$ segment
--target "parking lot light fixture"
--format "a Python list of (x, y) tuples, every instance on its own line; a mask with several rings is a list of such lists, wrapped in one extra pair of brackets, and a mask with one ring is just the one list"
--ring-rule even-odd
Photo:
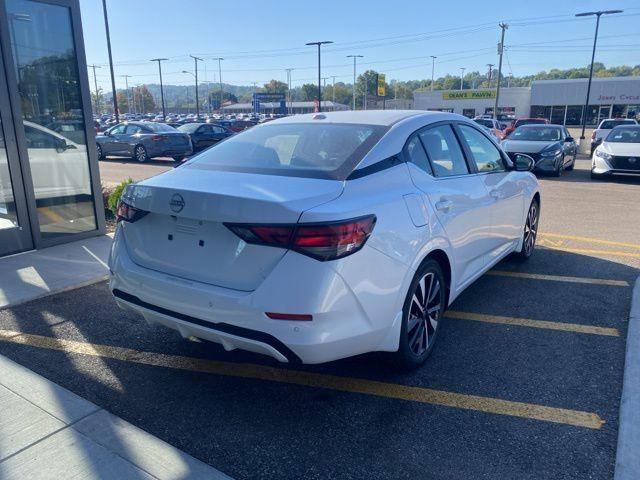
[(464, 72), (466, 69), (465, 67), (460, 67), (461, 72), (460, 79), (460, 89), (462, 92), (463, 88), (463, 84)]
[(324, 44), (330, 44), (334, 41), (319, 41), (317, 42), (309, 42), (305, 44), (308, 46), (316, 45), (318, 54), (318, 112), (322, 111), (322, 96), (321, 87), (322, 89), (321, 80), (321, 46)]
[(435, 62), (436, 56), (431, 55), (430, 57), (432, 58), (432, 65), (431, 80), (430, 91), (433, 91), (434, 83), (434, 78)]
[(606, 10), (602, 11), (583, 12), (575, 15), (577, 17), (597, 16), (593, 46), (590, 67), (590, 71), (588, 79), (587, 92), (585, 102), (582, 111), (582, 128), (580, 140), (585, 140), (586, 117), (589, 101), (592, 80), (593, 72), (593, 68), (596, 48), (598, 33), (600, 18), (603, 15), (622, 13), (624, 10)]
[(199, 99), (198, 86), (198, 61), (203, 61), (203, 59), (195, 56), (194, 55), (190, 55), (190, 57), (194, 59), (195, 73), (195, 90), (196, 112), (196, 121), (199, 121), (200, 117), (199, 115), (200, 111)]

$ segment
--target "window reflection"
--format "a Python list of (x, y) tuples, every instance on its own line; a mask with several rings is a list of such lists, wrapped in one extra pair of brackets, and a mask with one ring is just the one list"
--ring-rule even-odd
[(9, 166), (7, 157), (2, 124), (0, 119), (0, 230), (17, 227), (18, 226), (16, 208), (10, 176)]
[(43, 240), (96, 229), (96, 222), (90, 180), (83, 112), (70, 12), (67, 7), (26, 0), (6, 0), (9, 21), (11, 44), (21, 103), (24, 132), (26, 140), (31, 174), (34, 186), (40, 229)]

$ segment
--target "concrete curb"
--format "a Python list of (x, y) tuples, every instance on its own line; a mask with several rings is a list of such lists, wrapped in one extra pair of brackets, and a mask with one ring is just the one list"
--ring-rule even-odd
[(640, 478), (640, 350), (640, 277), (637, 278), (633, 291), (627, 337), (623, 391), (620, 406), (619, 430), (614, 480), (636, 480)]

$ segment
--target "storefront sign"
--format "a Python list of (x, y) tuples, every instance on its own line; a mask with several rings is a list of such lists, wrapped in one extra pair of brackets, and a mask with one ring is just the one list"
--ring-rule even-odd
[(442, 96), (443, 100), (455, 100), (478, 99), (494, 99), (496, 96), (496, 90), (461, 90), (459, 91), (450, 91), (442, 92)]
[(385, 81), (385, 74), (378, 74), (377, 79), (377, 96), (381, 97), (385, 97), (386, 84)]

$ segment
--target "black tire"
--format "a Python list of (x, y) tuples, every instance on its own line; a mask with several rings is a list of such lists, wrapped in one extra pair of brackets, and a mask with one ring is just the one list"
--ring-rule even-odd
[(134, 152), (133, 159), (139, 162), (139, 163), (143, 163), (146, 162), (149, 158), (146, 149), (143, 145), (136, 145), (134, 148)]
[(96, 145), (98, 160), (103, 160), (105, 157), (101, 146), (99, 144)]
[(404, 303), (399, 345), (399, 349), (395, 354), (395, 360), (397, 365), (404, 369), (413, 369), (422, 365), (431, 354), (441, 326), (446, 305), (446, 290), (447, 286), (439, 263), (432, 259), (427, 259), (417, 271), (411, 283)]
[(555, 177), (561, 177), (564, 167), (564, 156), (560, 161), (558, 167), (553, 173), (552, 175)]
[(179, 163), (186, 157), (179, 156), (175, 156), (173, 157), (172, 157), (174, 161), (174, 162)]
[(523, 244), (521, 250), (516, 253), (516, 258), (523, 261), (529, 259), (534, 252), (537, 235), (540, 213), (540, 209), (539, 202), (534, 199), (531, 204), (527, 214), (523, 231)]

